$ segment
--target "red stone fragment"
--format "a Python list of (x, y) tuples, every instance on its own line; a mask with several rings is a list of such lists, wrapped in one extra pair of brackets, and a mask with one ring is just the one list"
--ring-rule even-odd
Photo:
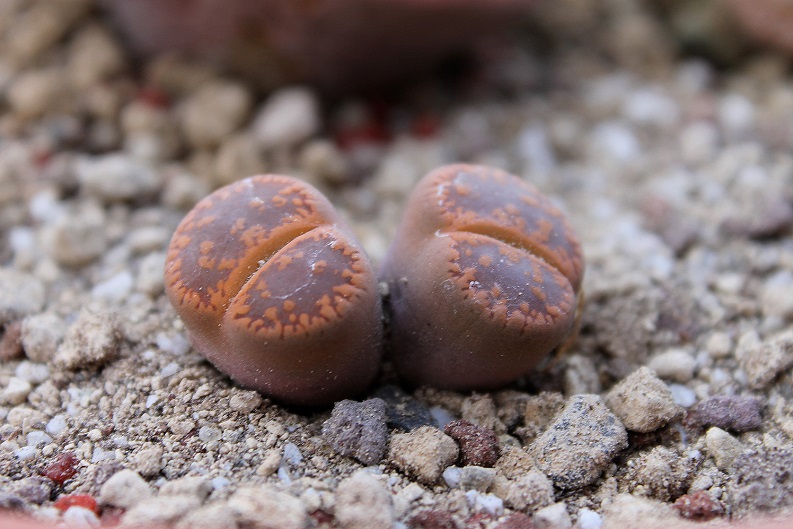
[(90, 510), (97, 514), (99, 513), (98, 503), (94, 497), (88, 494), (69, 494), (61, 496), (54, 502), (53, 506), (59, 510), (64, 511), (73, 506), (82, 507)]
[(496, 529), (536, 529), (536, 526), (528, 515), (516, 511), (493, 528)]
[(682, 496), (676, 500), (673, 506), (679, 513), (681, 517), (698, 521), (707, 521), (725, 514), (724, 506), (719, 502), (715, 500), (705, 491), (700, 490), (693, 493)]
[(453, 518), (449, 511), (439, 510), (426, 510), (416, 514), (407, 521), (407, 526), (411, 529), (459, 529), (458, 525)]
[(478, 426), (466, 420), (457, 420), (449, 423), (444, 427), (444, 432), (455, 440), (460, 448), (460, 461), (462, 465), (473, 465), (483, 467), (493, 467), (500, 456), (500, 449), (497, 436), (492, 430)]
[(77, 466), (80, 462), (72, 452), (64, 452), (56, 456), (44, 469), (42, 473), (43, 475), (59, 485), (64, 485), (62, 484), (77, 474)]

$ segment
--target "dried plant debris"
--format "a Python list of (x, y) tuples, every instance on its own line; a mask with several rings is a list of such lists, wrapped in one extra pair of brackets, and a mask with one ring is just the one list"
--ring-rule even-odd
[[(465, 95), (432, 80), (396, 100), (347, 95), (329, 99), (309, 86), (283, 86), (271, 94), (206, 64), (166, 55), (133, 58), (94, 0), (0, 2), (0, 210), (0, 510), (78, 526), (154, 524), (184, 529), (297, 528), (503, 529), (626, 526), (638, 519), (669, 526), (793, 512), (793, 258), (790, 180), (793, 160), (793, 79), (784, 62), (765, 56), (726, 70), (670, 53), (674, 43), (644, 4), (585, 0), (574, 9), (538, 8), (532, 41), (544, 31), (545, 53), (521, 43), (465, 81)], [(565, 215), (581, 241), (586, 268), (578, 340), (509, 386), (472, 393), (406, 385), (388, 358), (370, 386), (362, 378), (358, 393), (324, 408), (292, 408), (228, 379), (192, 348), (189, 332), (165, 298), (164, 272), (168, 240), (186, 213), (214, 189), (255, 173), (291, 174), (323, 192), (378, 269), (385, 257), (410, 191), (423, 174), (455, 161), (494, 166), (530, 181)]]

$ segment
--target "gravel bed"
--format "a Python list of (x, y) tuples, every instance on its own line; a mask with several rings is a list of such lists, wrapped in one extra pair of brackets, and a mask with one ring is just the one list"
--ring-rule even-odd
[[(501, 529), (626, 527), (637, 519), (668, 526), (793, 512), (793, 80), (781, 58), (761, 54), (722, 72), (705, 61), (667, 54), (673, 43), (658, 33), (611, 35), (619, 41), (558, 45), (544, 58), (531, 46), (521, 46), (454, 89), (429, 80), (386, 104), (356, 96), (329, 101), (306, 86), (287, 86), (265, 96), (238, 79), (166, 55), (136, 64), (88, 1), (31, 1), (4, 3), (0, 29), (0, 508), (77, 526), (163, 524), (183, 528)], [(459, 161), (499, 166), (532, 182), (567, 213), (582, 242), (586, 263), (584, 307), (578, 339), (562, 356), (504, 390), (472, 394), (402, 386), (387, 363), (369, 392), (326, 409), (292, 410), (233, 383), (193, 350), (163, 291), (164, 252), (180, 218), (212, 189), (249, 175), (268, 172), (298, 176), (322, 190), (350, 224), (376, 266), (384, 257), (409, 191), (421, 176), (440, 165)], [(627, 2), (619, 15), (657, 28), (652, 16)], [(548, 19), (568, 35), (571, 21)]]

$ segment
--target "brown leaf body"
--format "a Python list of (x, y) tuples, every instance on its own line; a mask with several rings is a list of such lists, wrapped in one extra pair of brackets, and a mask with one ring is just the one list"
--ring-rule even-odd
[(408, 383), (460, 390), (496, 388), (508, 383), (527, 373), (572, 332), (584, 268), (581, 249), (575, 234), (561, 212), (533, 187), (515, 176), (496, 169), (462, 164), (442, 167), (426, 175), (412, 193), (396, 237), (380, 274), (389, 286), (394, 365)]
[(324, 196), (306, 183), (286, 176), (260, 175), (241, 180), (214, 192), (197, 204), (179, 224), (168, 249), (165, 277), (167, 295), (187, 328), (192, 343), (210, 362), (237, 382), (289, 405), (323, 405), (355, 394), (371, 383), (377, 371), (381, 355), (382, 326), (380, 300), (372, 267), (350, 231)]

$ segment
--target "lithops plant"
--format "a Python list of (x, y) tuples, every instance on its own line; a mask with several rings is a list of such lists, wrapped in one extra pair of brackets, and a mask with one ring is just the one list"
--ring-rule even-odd
[(505, 171), (474, 165), (449, 165), (427, 174), (412, 192), (402, 221), (379, 276), (388, 283), (393, 359), (397, 371), (408, 383), (460, 390), (497, 388), (529, 372), (573, 332), (580, 295), (584, 266), (580, 244), (562, 212), (532, 186)]
[(167, 295), (185, 325), (194, 347), (219, 369), (239, 383), (288, 404), (307, 406), (326, 404), (355, 394), (368, 386), (378, 371), (382, 345), (382, 311), (375, 276), (367, 257), (328, 200), (308, 184), (286, 176), (260, 175), (241, 180), (218, 190), (198, 203), (179, 225), (168, 248), (165, 278)]

